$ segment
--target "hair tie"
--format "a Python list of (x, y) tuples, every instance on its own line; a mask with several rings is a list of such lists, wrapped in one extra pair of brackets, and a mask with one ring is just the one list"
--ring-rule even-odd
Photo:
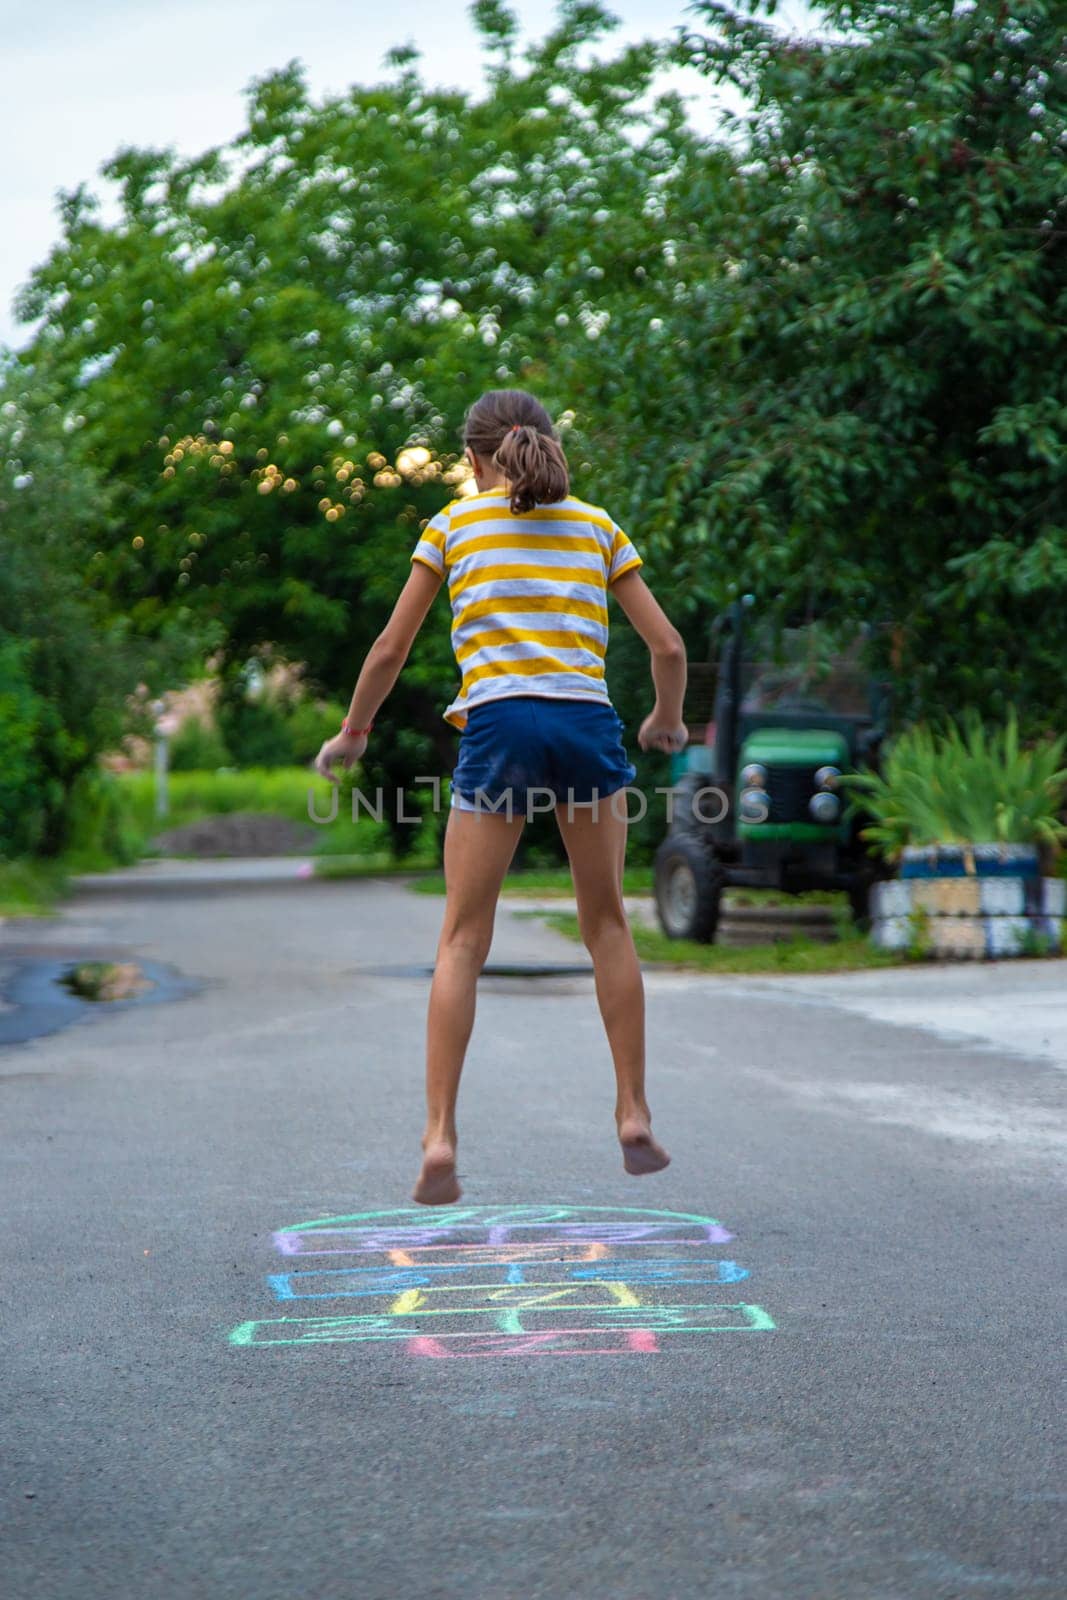
[(523, 425), (515, 424), (510, 430), (512, 433), (520, 431)]

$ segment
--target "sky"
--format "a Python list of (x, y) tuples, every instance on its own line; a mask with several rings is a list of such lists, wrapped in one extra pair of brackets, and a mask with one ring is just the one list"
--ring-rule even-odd
[[(45, 259), (57, 235), (55, 195), (82, 182), (105, 194), (97, 170), (120, 146), (172, 146), (185, 156), (229, 140), (244, 126), (244, 90), (250, 80), (297, 58), (304, 62), (314, 96), (382, 77), (384, 53), (395, 45), (414, 41), (422, 52), (421, 71), (431, 83), (477, 90), (481, 83), (480, 53), (464, 0), (315, 0), (312, 5), (283, 0), (185, 0), (179, 6), (155, 0), (56, 0), (32, 7), (27, 0), (0, 0), (0, 180), (5, 202), (0, 234), (0, 344), (22, 345), (31, 331), (15, 323), (11, 300), (34, 265)], [(610, 7), (622, 22), (608, 47), (647, 37), (663, 37), (695, 20), (681, 0), (617, 0)], [(678, 73), (672, 84), (693, 97), (694, 120), (711, 127), (715, 116), (711, 87), (694, 73)], [(552, 0), (512, 0), (528, 39), (548, 31), (556, 11)], [(795, 0), (780, 13), (799, 23), (807, 16), (802, 0)]]

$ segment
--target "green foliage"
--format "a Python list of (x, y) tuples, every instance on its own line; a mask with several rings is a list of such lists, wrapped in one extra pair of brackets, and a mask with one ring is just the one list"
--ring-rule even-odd
[(74, 781), (67, 794), (65, 807), (64, 866), (71, 871), (105, 870), (114, 865), (127, 865), (137, 860), (144, 849), (145, 834), (134, 813), (121, 779), (109, 773), (86, 768)]
[(4, 737), (4, 772), (0, 782), (0, 855), (15, 855), (34, 849), (55, 853), (64, 843), (66, 797), (77, 776), (92, 764), (103, 745), (119, 731), (123, 690), (134, 685), (119, 630), (108, 627), (96, 597), (85, 592), (82, 571), (86, 521), (102, 510), (90, 478), (71, 472), (55, 434), (44, 426), (31, 441), (17, 399), (8, 399), (0, 412), (0, 723)]
[[(457, 490), (458, 426), (480, 389), (514, 382), (539, 392), (561, 424), (579, 494), (608, 505), (635, 537), (656, 590), (702, 656), (709, 612), (749, 590), (766, 617), (880, 622), (900, 718), (1017, 706), (1026, 732), (1066, 725), (1067, 211), (1061, 176), (1067, 107), (1060, 8), (1050, 0), (947, 6), (931, 0), (827, 0), (818, 37), (797, 39), (774, 26), (774, 0), (753, 0), (744, 13), (704, 0), (701, 23), (672, 48), (651, 43), (595, 58), (612, 20), (593, 0), (565, 0), (548, 35), (521, 52), (517, 14), (502, 0), (478, 0), (488, 88), (479, 98), (426, 86), (410, 46), (393, 51), (386, 80), (313, 102), (296, 63), (250, 85), (246, 125), (231, 145), (186, 160), (166, 151), (122, 149), (106, 167), (121, 213), (112, 226), (84, 185), (61, 199), (62, 238), (22, 293), (22, 312), (41, 326), (6, 383), (15, 407), (2, 452), (0, 583), (0, 713), (31, 806), (19, 840), (61, 848), (63, 798), (72, 779), (117, 732), (124, 690), (214, 648), (227, 674), (265, 650), (307, 664), (312, 690), (344, 697), (404, 578), (420, 524)], [(439, 717), (456, 679), (443, 598), (433, 609), (366, 754), (364, 783), (391, 790), (452, 767), (456, 738)], [(655, 93), (655, 72), (673, 55), (750, 98), (723, 140), (696, 134), (677, 96)], [(313, 755), (311, 726), (229, 704), (222, 728), (233, 759), (276, 764)], [(646, 651), (620, 626), (611, 648), (608, 682), (632, 733), (651, 701)], [(647, 857), (663, 829), (654, 817), (634, 827), (634, 851)], [(664, 763), (646, 758), (638, 781), (665, 781)], [(393, 849), (408, 851), (418, 830), (394, 826)]]
[[(405, 576), (419, 527), (452, 493), (461, 417), (480, 389), (514, 381), (534, 385), (560, 417), (576, 397), (555, 376), (564, 347), (593, 353), (614, 295), (657, 275), (662, 259), (658, 225), (686, 154), (699, 165), (701, 148), (671, 102), (647, 102), (660, 47), (631, 48), (602, 63), (582, 52), (614, 24), (599, 4), (564, 4), (556, 29), (515, 63), (516, 16), (496, 0), (476, 11), (493, 67), (488, 95), (478, 101), (422, 84), (409, 51), (393, 57), (395, 79), (313, 103), (295, 63), (251, 85), (247, 127), (230, 146), (187, 161), (165, 152), (122, 150), (106, 170), (119, 192), (121, 220), (108, 228), (84, 190), (65, 198), (63, 238), (22, 295), (22, 313), (44, 323), (25, 360), (78, 410), (77, 448), (114, 490), (115, 531), (101, 538), (97, 572), (114, 605), (150, 636), (178, 608), (219, 629), (228, 661), (241, 662), (265, 644), (307, 665), (313, 682), (345, 695)], [(374, 778), (392, 785), (451, 768), (455, 737), (439, 717), (455, 678), (445, 605), (438, 605), (378, 726)], [(280, 760), (263, 726), (223, 732), (236, 760)], [(594, 499), (598, 488), (578, 449), (577, 476)], [(403, 451), (413, 443), (427, 454), (413, 467)]]
[(0, 917), (19, 917), (45, 915), (53, 910), (65, 887), (65, 875), (62, 865), (54, 859), (42, 860), (17, 859), (13, 860), (0, 860)]
[[(161, 824), (155, 817), (155, 779), (151, 772), (127, 773), (118, 779), (132, 827), (145, 839), (165, 828), (174, 828), (215, 816), (240, 812), (277, 816), (315, 828), (311, 848), (316, 855), (371, 854), (389, 851), (389, 830), (385, 822), (378, 823), (361, 811), (358, 822), (352, 822), (351, 791), (357, 775), (347, 773), (334, 810), (329, 784), (305, 768), (268, 767), (229, 771), (190, 771), (171, 774), (168, 783), (169, 814)], [(419, 830), (413, 827), (414, 843), (419, 844)]]
[(168, 764), (171, 772), (206, 771), (235, 765), (243, 767), (284, 767), (309, 765), (325, 740), (337, 733), (346, 709), (339, 701), (319, 701), (306, 697), (296, 700), (273, 694), (247, 695), (241, 689), (222, 699), (217, 719), (205, 720), (194, 715), (187, 718), (169, 742)]
[(290, 761), (305, 766), (316, 757), (323, 743), (337, 734), (348, 707), (339, 701), (322, 702), (306, 699), (293, 706), (287, 717), (287, 732), (291, 750)]
[(28, 679), (29, 645), (24, 641), (0, 632), (0, 749), (4, 754), (0, 766), (0, 854), (11, 856), (28, 853), (38, 845), (44, 830), (47, 798), (46, 782), (38, 745), (38, 735), (43, 716), (43, 708)]
[(284, 709), (274, 700), (264, 697), (255, 699), (242, 697), (238, 699), (223, 699), (218, 712), (219, 738), (238, 767), (286, 767), (292, 764), (293, 749)]
[(219, 731), (211, 724), (198, 717), (188, 717), (169, 741), (168, 764), (171, 772), (211, 770), (232, 764), (232, 756)]
[(841, 780), (859, 795), (863, 811), (874, 819), (862, 835), (892, 859), (907, 845), (1006, 843), (1055, 847), (1067, 841), (1067, 827), (1058, 819), (1067, 793), (1067, 767), (1063, 766), (1067, 737), (1045, 740), (1027, 749), (1020, 743), (1017, 719), (1013, 711), (1003, 726), (989, 731), (974, 710), (941, 730), (918, 724), (895, 740), (885, 755), (882, 772), (852, 775)]
[(922, 0), (830, 0), (820, 8), (819, 35), (797, 39), (773, 24), (774, 4), (753, 0), (747, 15), (709, 0), (695, 8), (709, 24), (679, 45), (679, 58), (746, 92), (752, 109), (731, 119), (738, 161), (707, 165), (670, 216), (665, 305), (639, 293), (616, 305), (597, 354), (603, 373), (590, 426), (614, 503), (624, 506), (627, 484), (637, 526), (696, 631), (705, 606), (751, 590), (763, 614), (890, 622), (899, 716), (942, 713), (970, 703), (1001, 715), (1014, 702), (1030, 727), (1054, 727), (1066, 717), (1064, 595), (1067, 578), (1067, 211), (1062, 173), (1067, 114), (1062, 7), (1049, 0), (979, 0), (965, 8)]
[(170, 672), (187, 649), (180, 616), (170, 618), (151, 650), (135, 638), (126, 620), (116, 616), (93, 580), (95, 538), (110, 527), (110, 502), (90, 468), (73, 457), (58, 407), (46, 389), (38, 389), (15, 369), (0, 370), (0, 741), (4, 755), (0, 784), (0, 857), (34, 850), (57, 855), (67, 846), (72, 824), (71, 799), (81, 776), (94, 770), (100, 751), (117, 744), (126, 724), (126, 699), (142, 676)]

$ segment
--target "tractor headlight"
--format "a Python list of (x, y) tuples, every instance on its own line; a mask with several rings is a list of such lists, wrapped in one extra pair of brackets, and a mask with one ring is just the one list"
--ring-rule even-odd
[(740, 781), (742, 788), (762, 789), (766, 785), (768, 776), (766, 768), (758, 763), (749, 763), (741, 770)]
[(829, 824), (837, 821), (841, 811), (841, 803), (839, 797), (824, 790), (812, 796), (809, 802), (809, 811), (815, 822), (822, 824)]
[(770, 795), (763, 789), (755, 787), (748, 787), (742, 792), (739, 802), (739, 811), (741, 819), (747, 823), (758, 824), (766, 822), (769, 818), (771, 807)]
[(832, 790), (836, 788), (841, 776), (840, 770), (832, 765), (824, 765), (815, 772), (815, 783), (818, 788), (824, 790)]

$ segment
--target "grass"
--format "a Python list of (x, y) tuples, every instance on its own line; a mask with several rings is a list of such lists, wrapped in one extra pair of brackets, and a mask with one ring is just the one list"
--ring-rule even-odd
[(51, 914), (65, 889), (67, 870), (61, 862), (55, 861), (0, 861), (0, 917), (41, 916)]
[[(643, 962), (705, 972), (730, 974), (791, 973), (815, 973), (888, 967), (903, 964), (900, 954), (878, 950), (863, 935), (852, 933), (831, 943), (795, 938), (770, 944), (735, 948), (669, 939), (659, 931), (639, 925), (633, 927), (634, 943)], [(577, 917), (569, 912), (534, 913), (555, 930), (580, 942)]]
[[(569, 869), (565, 867), (521, 869), (513, 870), (505, 880), (501, 893), (504, 897), (534, 895), (538, 898), (573, 898), (573, 887)], [(776, 890), (732, 888), (727, 891), (727, 903), (737, 906), (765, 906), (770, 907), (800, 903), (839, 906), (845, 918), (850, 918), (845, 895), (834, 891), (812, 891), (793, 896)], [(626, 895), (651, 895), (654, 887), (654, 869), (650, 866), (632, 866), (625, 869), (623, 888)], [(430, 873), (411, 885), (419, 893), (444, 894), (445, 888), (443, 874), (438, 871)]]
[[(876, 949), (866, 937), (854, 931), (844, 895), (820, 890), (793, 897), (772, 890), (729, 890), (731, 903), (745, 905), (775, 905), (799, 902), (836, 905), (841, 909), (841, 936), (831, 943), (796, 937), (770, 944), (739, 948), (668, 939), (665, 934), (636, 923), (632, 929), (639, 957), (647, 963), (707, 972), (738, 973), (811, 973), (886, 967), (901, 964), (901, 956)], [(568, 897), (574, 895), (569, 872), (565, 867), (514, 871), (505, 881), (502, 896)], [(572, 911), (525, 912), (580, 943), (577, 918)], [(652, 867), (628, 867), (624, 877), (624, 893), (637, 895), (650, 893), (654, 884)], [(434, 871), (412, 881), (409, 887), (420, 894), (443, 894), (445, 885), (442, 873)]]
[(328, 817), (333, 809), (330, 786), (305, 767), (284, 767), (171, 773), (168, 779), (169, 814), (161, 821), (155, 817), (155, 781), (152, 772), (126, 773), (119, 780), (135, 826), (146, 837), (204, 819), (239, 812), (282, 817), (316, 830), (308, 852), (317, 856), (375, 856), (388, 852), (388, 826), (361, 812), (356, 823), (351, 818), (351, 788), (344, 788), (337, 798), (337, 815), (331, 822), (317, 821), (309, 814), (309, 794), (316, 818)]
[[(411, 874), (424, 872), (433, 864), (418, 856), (400, 863), (390, 852), (373, 852), (365, 855), (322, 855), (314, 862), (314, 875), (318, 878), (333, 880), (364, 877), (397, 876), (406, 877)], [(411, 887), (418, 887), (420, 880), (416, 879)]]
[[(573, 897), (573, 887), (569, 868), (561, 867), (520, 869), (508, 873), (501, 891), (503, 896), (514, 895), (518, 896), (535, 895), (539, 898)], [(648, 867), (627, 868), (624, 877), (624, 894), (650, 894), (652, 887), (652, 869)], [(411, 884), (412, 889), (419, 893), (443, 895), (446, 891), (443, 872), (433, 870)]]

